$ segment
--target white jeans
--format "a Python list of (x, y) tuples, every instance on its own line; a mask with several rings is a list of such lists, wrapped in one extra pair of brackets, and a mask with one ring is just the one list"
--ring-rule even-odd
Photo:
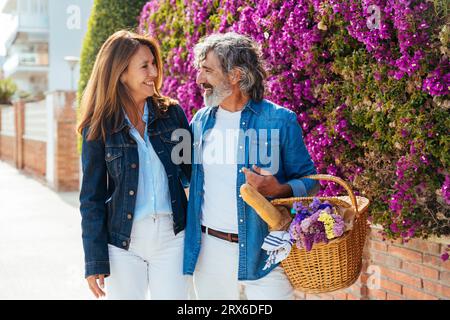
[(198, 299), (213, 300), (223, 299), (228, 300), (239, 300), (242, 290), (248, 300), (289, 300), (294, 299), (294, 291), (284, 271), (280, 266), (276, 268), (263, 278), (256, 280), (238, 281), (238, 265), (239, 251), (238, 244), (227, 241), (202, 233), (202, 243), (200, 252), (194, 275), (194, 288)]
[(150, 299), (188, 299), (188, 276), (182, 275), (182, 267), (184, 236), (184, 231), (174, 235), (173, 228), (172, 215), (162, 215), (155, 218), (149, 217), (133, 222), (129, 251), (113, 246), (108, 244), (110, 263), (110, 276), (105, 279), (106, 297), (113, 300), (120, 299), (133, 300)]

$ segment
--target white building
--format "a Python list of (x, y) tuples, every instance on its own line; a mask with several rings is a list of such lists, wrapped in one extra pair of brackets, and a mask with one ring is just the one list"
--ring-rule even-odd
[(19, 90), (29, 92), (35, 95), (41, 95), (59, 90), (75, 90), (78, 79), (79, 71), (78, 66), (73, 73), (73, 77), (68, 63), (63, 59), (67, 56), (80, 57), (83, 38), (87, 29), (87, 23), (94, 0), (0, 0), (0, 12), (12, 15), (12, 27), (9, 32), (5, 45), (7, 54), (3, 66), (4, 76), (12, 78), (18, 86)]

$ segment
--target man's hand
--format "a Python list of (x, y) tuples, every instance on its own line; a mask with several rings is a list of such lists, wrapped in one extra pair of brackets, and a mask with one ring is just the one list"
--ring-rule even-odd
[(255, 188), (261, 194), (266, 197), (277, 197), (279, 198), (292, 196), (292, 191), (291, 187), (287, 184), (280, 184), (276, 178), (268, 171), (260, 168), (255, 165), (251, 168), (256, 172), (253, 172), (246, 168), (242, 169), (246, 177), (246, 182)]
[[(93, 276), (88, 276), (86, 280), (87, 280), (90, 290), (92, 291), (96, 298), (99, 298), (105, 296), (105, 292), (101, 289), (104, 289), (104, 281), (105, 275), (91, 275)], [(98, 281), (100, 283), (97, 283), (97, 279)]]

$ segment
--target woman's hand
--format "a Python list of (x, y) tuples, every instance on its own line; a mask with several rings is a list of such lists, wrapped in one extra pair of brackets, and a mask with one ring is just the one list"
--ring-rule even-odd
[(88, 276), (86, 279), (88, 283), (90, 290), (92, 291), (96, 298), (98, 298), (102, 297), (106, 295), (105, 292), (101, 289), (104, 289), (104, 281), (105, 275), (91, 275), (93, 276)]

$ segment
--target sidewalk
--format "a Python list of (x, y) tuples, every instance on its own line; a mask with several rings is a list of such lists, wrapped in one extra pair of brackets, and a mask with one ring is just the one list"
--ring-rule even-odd
[(0, 161), (0, 295), (0, 299), (93, 299), (84, 279), (84, 269), (79, 207), (77, 192), (63, 193), (57, 193), (33, 179), (22, 174), (7, 163)]

